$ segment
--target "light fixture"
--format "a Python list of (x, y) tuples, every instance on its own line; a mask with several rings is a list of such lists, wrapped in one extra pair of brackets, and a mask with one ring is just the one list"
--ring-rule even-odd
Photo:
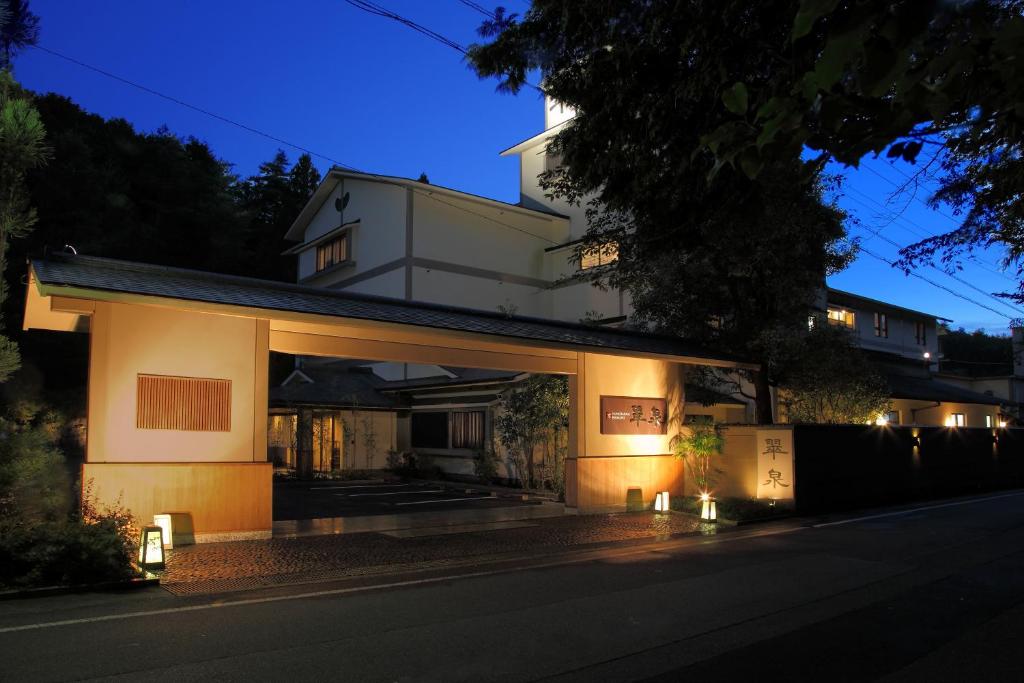
[(1007, 421), (1003, 420), (999, 420), (998, 424), (1000, 428), (1004, 428), (1007, 427)]
[(169, 514), (156, 514), (153, 518), (153, 524), (161, 528), (163, 539), (163, 549), (173, 549), (173, 533), (172, 516)]
[(165, 569), (163, 543), (163, 530), (158, 526), (146, 526), (142, 529), (140, 541), (138, 562), (140, 568), (145, 569), (160, 570)]
[(888, 425), (888, 418), (884, 415), (879, 415), (875, 420), (875, 425), (880, 426), (884, 426)]
[(717, 522), (717, 516), (716, 501), (713, 500), (708, 493), (702, 493), (700, 498), (702, 502), (701, 515), (701, 519), (710, 522)]
[(930, 360), (931, 356), (930, 352), (926, 351), (923, 354), (924, 359), (928, 360), (929, 358)]
[(655, 505), (655, 512), (670, 512), (670, 496), (668, 491), (664, 491), (656, 494)]

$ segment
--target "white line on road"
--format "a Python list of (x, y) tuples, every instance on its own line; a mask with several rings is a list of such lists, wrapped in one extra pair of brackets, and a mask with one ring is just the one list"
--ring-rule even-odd
[(925, 506), (916, 508), (895, 511), (830, 522), (811, 525), (812, 527), (817, 528), (835, 526), (915, 513), (928, 510), (951, 507), (981, 503), (993, 500), (1024, 495), (1024, 492), (1018, 492), (986, 497)]
[(402, 495), (428, 494), (435, 493), (444, 493), (443, 489), (438, 490), (430, 490), (408, 491), (391, 492), (371, 493), (345, 494), (334, 494), (335, 496), (354, 497), (379, 496)]
[(692, 537), (617, 550), (586, 552), (574, 557), (564, 557), (550, 561), (526, 564), (510, 568), (503, 568), (364, 586), (324, 590), (288, 595), (246, 599), (227, 602), (220, 601), (189, 606), (114, 614), (21, 625), (0, 628), (0, 634), (142, 617), (280, 602), (440, 583), (448, 583), (460, 579), (479, 578), (504, 574), (514, 571), (540, 569), (588, 562), (607, 557), (619, 557), (652, 552), (652, 547), (662, 552), (687, 545), (705, 545), (742, 540), (747, 538), (785, 534), (804, 530), (808, 527), (790, 527), (782, 529), (760, 530), (749, 533), (737, 533), (718, 538), (706, 537)]
[(474, 497), (464, 497), (441, 499), (437, 499), (414, 501), (395, 503), (396, 506), (414, 505), (436, 503), (461, 501), (476, 500), (497, 500), (488, 496), (476, 496)]

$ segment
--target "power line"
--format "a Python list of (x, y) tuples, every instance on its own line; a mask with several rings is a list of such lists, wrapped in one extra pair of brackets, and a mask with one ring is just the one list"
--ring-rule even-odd
[[(922, 280), (933, 286), (937, 287), (956, 297), (978, 306), (1007, 319), (1012, 319), (1011, 316), (996, 310), (963, 294), (930, 279), (914, 271), (909, 271), (907, 274)], [(848, 246), (862, 251), (870, 256), (891, 266), (896, 267), (894, 262), (873, 252), (865, 247), (861, 244), (854, 245), (850, 240), (844, 239)]]
[(133, 81), (127, 79), (40, 45), (31, 45), (31, 47), (135, 88), (147, 93), (231, 125), (270, 140), (330, 162), (336, 165), (354, 170), (354, 168), (342, 162), (304, 147), (226, 117), (196, 106), (172, 96), (165, 94)]
[[(161, 92), (45, 47), (34, 44), (34, 48), (119, 82), (178, 105), (286, 146), (325, 160), (338, 167), (379, 179), (387, 179), (377, 174), (369, 173), (334, 158), (288, 141), (255, 128), (202, 108)], [(415, 188), (411, 188), (414, 192), (462, 211), (472, 214), (508, 228), (553, 244), (557, 242), (488, 216), (439, 199), (432, 194)]]
[(479, 4), (471, 0), (457, 0), (462, 4), (473, 9), (490, 18), (495, 20), (496, 15)]

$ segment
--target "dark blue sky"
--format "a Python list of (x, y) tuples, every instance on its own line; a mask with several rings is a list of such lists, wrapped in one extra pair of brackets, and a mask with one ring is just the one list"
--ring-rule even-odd
[[(41, 45), (362, 170), (413, 177), (425, 170), (433, 183), (508, 201), (518, 201), (517, 161), (499, 157), (497, 152), (542, 130), (544, 109), (535, 91), (512, 96), (495, 93), (494, 82), (477, 80), (459, 53), (394, 22), (364, 13), (339, 0), (310, 0), (288, 3), (265, 0), (203, 2), (195, 0), (161, 3), (114, 0), (93, 3), (33, 0), (31, 6), (41, 19)], [(107, 117), (123, 117), (145, 132), (165, 124), (178, 135), (202, 138), (241, 175), (251, 174), (282, 145), (120, 83), (40, 51), (30, 49), (16, 61), (16, 76), (30, 89), (66, 94), (86, 109)], [(889, 196), (913, 169), (875, 159), (856, 172), (849, 171), (841, 204), (864, 224), (850, 229), (875, 254), (893, 260), (897, 249), (867, 228), (902, 245), (956, 225), (950, 210), (932, 211), (923, 206), (928, 190), (889, 203)], [(933, 269), (920, 274), (1003, 313), (995, 314), (863, 254), (851, 268), (829, 280), (832, 286), (954, 319), (954, 325), (1005, 333), (1008, 317), (1024, 315)], [(456, 0), (382, 0), (378, 2), (464, 45), (474, 42), (482, 15)], [(997, 272), (998, 253), (982, 253), (957, 276), (986, 293), (1014, 287), (1013, 277)], [(505, 0), (510, 9), (525, 9), (526, 0)], [(322, 171), (330, 164), (324, 158), (315, 159)], [(298, 151), (284, 147), (293, 160)]]

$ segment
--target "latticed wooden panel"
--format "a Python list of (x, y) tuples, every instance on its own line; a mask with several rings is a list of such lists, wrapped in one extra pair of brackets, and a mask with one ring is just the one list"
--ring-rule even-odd
[(230, 431), (231, 407), (231, 381), (222, 379), (197, 378), (139, 374), (137, 386), (137, 427), (141, 429), (158, 429), (192, 431)]

